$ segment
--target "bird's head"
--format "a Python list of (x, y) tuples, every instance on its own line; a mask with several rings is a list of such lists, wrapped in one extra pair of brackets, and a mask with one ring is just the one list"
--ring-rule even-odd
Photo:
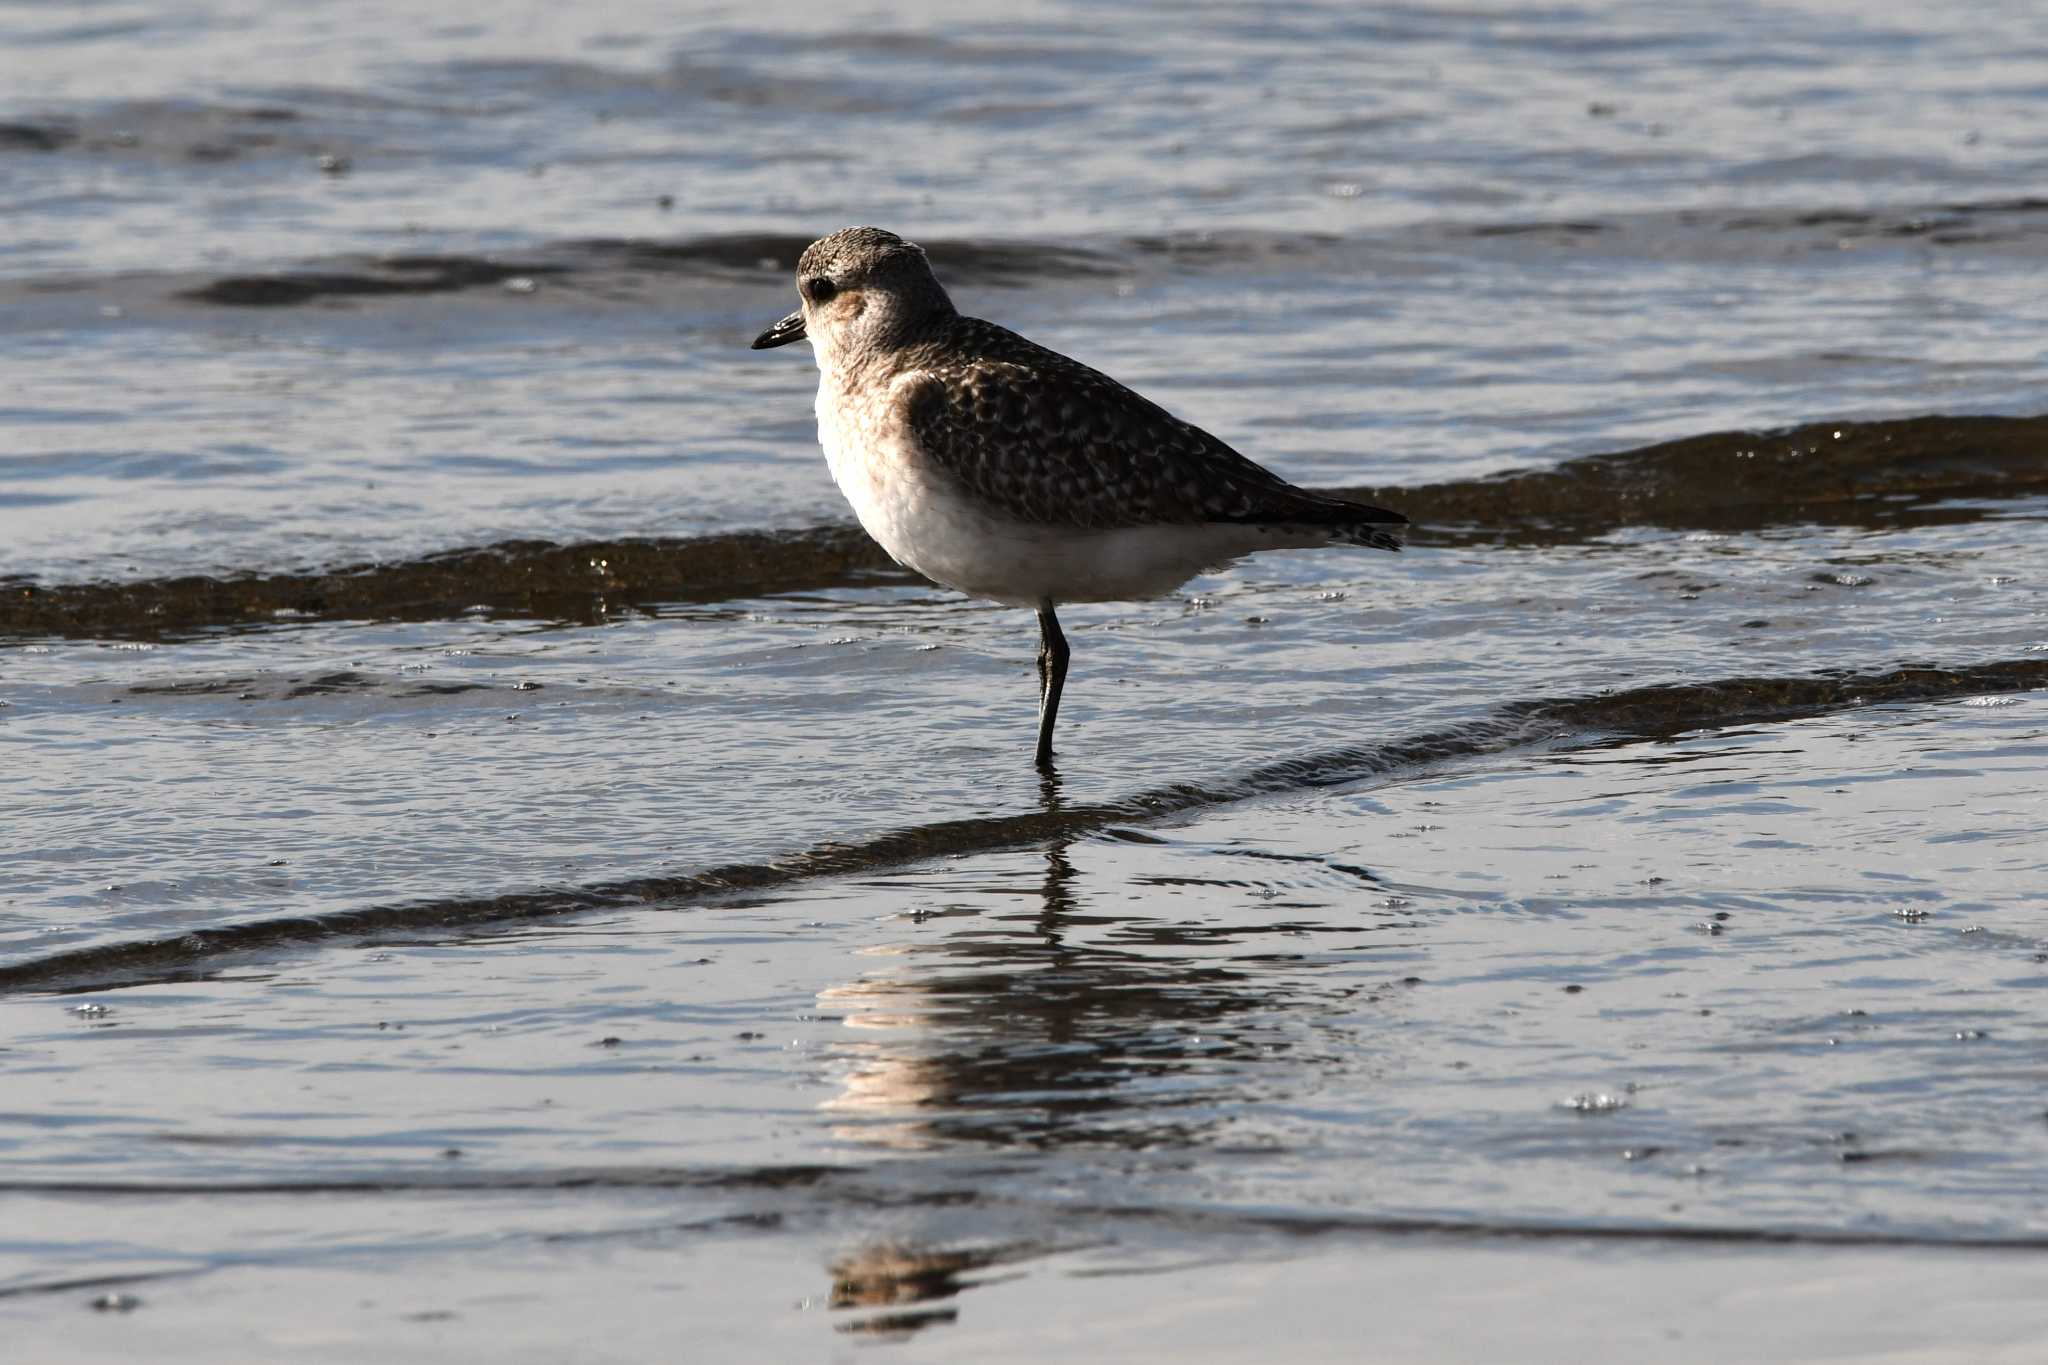
[(956, 310), (932, 273), (923, 249), (888, 231), (873, 227), (848, 227), (812, 243), (800, 256), (796, 276), (802, 306), (757, 337), (751, 345), (759, 350), (809, 338), (822, 365), (902, 344), (930, 321), (951, 316)]

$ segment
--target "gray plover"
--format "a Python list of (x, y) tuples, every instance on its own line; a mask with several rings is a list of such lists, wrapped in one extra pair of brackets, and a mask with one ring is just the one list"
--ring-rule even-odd
[(809, 339), (822, 374), (816, 400), (820, 442), (834, 478), (866, 531), (899, 563), (963, 593), (1035, 609), (1040, 627), (1038, 767), (1051, 766), (1052, 737), (1070, 652), (1054, 610), (1059, 603), (1136, 599), (1168, 593), (1196, 574), (1257, 550), (1342, 545), (1399, 550), (1400, 514), (1297, 488), (1107, 376), (1000, 326), (959, 314), (916, 245), (877, 227), (850, 227), (811, 243), (797, 262), (801, 307), (753, 340), (757, 350)]

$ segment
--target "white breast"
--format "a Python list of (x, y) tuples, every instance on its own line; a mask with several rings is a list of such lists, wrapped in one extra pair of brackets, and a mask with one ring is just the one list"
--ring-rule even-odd
[(833, 477), (864, 529), (897, 561), (934, 581), (969, 594), (1023, 607), (1052, 602), (1133, 600), (1168, 593), (1199, 572), (1255, 550), (1324, 542), (1324, 534), (1292, 535), (1270, 528), (1223, 526), (1157, 526), (1098, 531), (1021, 523), (973, 501), (925, 458), (886, 392), (842, 388), (828, 370), (822, 377), (816, 401), (820, 442)]
[(972, 514), (921, 457), (913, 438), (894, 418), (884, 397), (844, 393), (828, 376), (821, 380), (816, 402), (820, 443), (833, 478), (865, 530), (898, 561), (942, 582), (952, 583), (934, 572), (937, 548), (945, 542), (973, 536)]

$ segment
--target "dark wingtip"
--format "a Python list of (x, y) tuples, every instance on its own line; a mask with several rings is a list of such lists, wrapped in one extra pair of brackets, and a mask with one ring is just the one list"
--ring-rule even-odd
[[(1375, 524), (1361, 524), (1350, 529), (1350, 534), (1341, 537), (1339, 543), (1349, 543), (1397, 553), (1403, 550), (1404, 545), (1399, 532), (1381, 529)], [(1407, 525), (1405, 517), (1400, 524)]]
[(1403, 548), (1403, 536), (1410, 523), (1408, 517), (1389, 509), (1363, 505), (1353, 505), (1354, 518), (1347, 523), (1339, 543), (1351, 543), (1392, 552), (1400, 552)]
[(1350, 512), (1350, 540), (1356, 544), (1365, 544), (1377, 551), (1393, 551), (1397, 556), (1401, 551), (1401, 539), (1410, 521), (1392, 508), (1373, 508), (1365, 503), (1353, 503), (1340, 495), (1332, 500), (1346, 503), (1346, 512)]
[(1392, 510), (1350, 500), (1339, 494), (1329, 494), (1289, 487), (1285, 490), (1290, 496), (1283, 506), (1266, 505), (1257, 514), (1218, 518), (1222, 522), (1276, 526), (1314, 527), (1326, 533), (1331, 544), (1360, 546), (1398, 552), (1402, 549), (1401, 530), (1410, 524), (1407, 517)]
[(1324, 495), (1324, 500), (1343, 521), (1338, 543), (1348, 543), (1399, 553), (1403, 548), (1403, 529), (1411, 524), (1406, 516), (1393, 510), (1360, 503), (1353, 503), (1341, 496)]

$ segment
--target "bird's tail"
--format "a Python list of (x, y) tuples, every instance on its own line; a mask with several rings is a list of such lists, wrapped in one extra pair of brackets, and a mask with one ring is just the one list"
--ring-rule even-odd
[(1404, 529), (1409, 520), (1398, 512), (1327, 494), (1300, 490), (1305, 496), (1288, 520), (1326, 530), (1331, 544), (1361, 546), (1395, 552), (1402, 550)]
[(1360, 546), (1397, 552), (1403, 548), (1403, 530), (1409, 520), (1398, 512), (1333, 495), (1282, 485), (1253, 507), (1227, 520), (1237, 523), (1300, 529), (1310, 535), (1305, 544), (1319, 543)]
[[(1403, 547), (1404, 530), (1407, 524), (1405, 517), (1392, 521), (1364, 520), (1332, 527), (1331, 544), (1360, 546), (1395, 552), (1399, 552)], [(1390, 517), (1398, 516), (1383, 509), (1367, 508), (1362, 510)]]

